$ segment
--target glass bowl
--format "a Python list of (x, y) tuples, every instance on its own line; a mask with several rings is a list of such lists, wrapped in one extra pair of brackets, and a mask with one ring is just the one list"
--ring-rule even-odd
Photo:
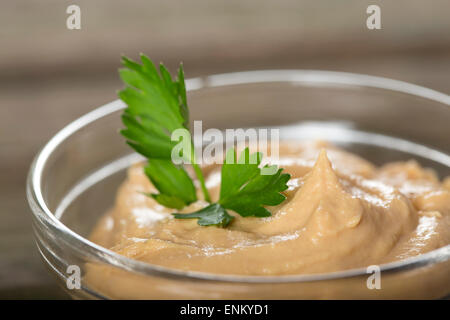
[[(120, 101), (114, 101), (90, 112), (66, 126), (47, 143), (32, 163), (27, 182), (27, 197), (32, 210), (32, 220), (37, 246), (45, 263), (61, 284), (74, 298), (179, 299), (304, 299), (439, 298), (446, 297), (450, 292), (450, 245), (419, 256), (381, 266), (381, 289), (368, 289), (367, 282), (370, 275), (365, 268), (322, 274), (296, 275), (270, 277), (260, 276), (232, 276), (175, 270), (127, 258), (87, 240), (94, 225), (105, 212), (113, 206), (116, 190), (125, 177), (126, 167), (142, 158), (132, 152), (117, 131), (122, 127), (120, 117), (124, 104)], [(385, 162), (415, 158), (424, 166), (434, 168), (441, 178), (450, 175), (450, 96), (406, 82), (371, 76), (337, 72), (306, 70), (271, 70), (223, 74), (187, 80), (188, 96), (192, 120), (203, 120), (203, 128), (279, 127), (281, 139), (323, 139), (366, 158), (379, 165)], [(107, 276), (103, 279), (90, 279), (85, 275), (88, 267), (103, 268)]]

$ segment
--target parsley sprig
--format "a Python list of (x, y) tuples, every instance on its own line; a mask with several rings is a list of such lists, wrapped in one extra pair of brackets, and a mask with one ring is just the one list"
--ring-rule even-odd
[[(172, 77), (166, 68), (160, 63), (159, 72), (148, 57), (141, 55), (141, 65), (125, 57), (121, 58), (124, 69), (119, 70), (120, 76), (127, 87), (119, 92), (119, 98), (128, 105), (122, 116), (122, 121), (125, 126), (121, 133), (133, 149), (147, 158), (148, 162), (144, 169), (145, 174), (159, 192), (150, 194), (158, 203), (170, 208), (181, 209), (197, 200), (196, 190), (193, 181), (183, 166), (174, 164), (171, 158), (173, 149), (180, 141), (172, 141), (171, 137), (173, 132), (178, 129), (189, 130), (189, 113), (186, 95), (183, 67), (180, 65), (176, 79)], [(216, 203), (212, 203), (201, 169), (197, 163), (193, 143), (191, 138), (191, 152), (181, 156), (191, 164), (202, 189), (204, 199), (211, 204), (200, 210), (187, 214), (175, 213), (174, 217), (180, 219), (198, 219), (198, 224), (204, 226), (214, 225), (225, 227), (235, 218), (226, 211), (231, 209), (242, 216), (268, 217), (272, 214), (263, 206), (272, 206), (280, 204), (286, 198), (281, 192), (287, 189), (287, 183), (291, 175), (282, 173), (282, 169), (271, 166), (275, 174), (263, 175), (260, 166), (263, 155), (259, 152), (250, 154), (248, 147), (237, 157), (235, 148), (228, 150), (222, 170), (220, 197)]]

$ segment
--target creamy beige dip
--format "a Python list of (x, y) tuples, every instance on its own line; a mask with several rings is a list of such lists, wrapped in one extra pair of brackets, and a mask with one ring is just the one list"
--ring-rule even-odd
[[(156, 191), (142, 171), (143, 164), (134, 165), (129, 169), (127, 178), (118, 191), (114, 208), (101, 219), (90, 237), (92, 241), (130, 258), (180, 270), (197, 271), (218, 274), (275, 276), (331, 272), (400, 260), (427, 252), (450, 243), (450, 176), (441, 183), (433, 170), (423, 168), (415, 161), (389, 163), (379, 168), (368, 161), (324, 142), (301, 143), (297, 142), (286, 142), (281, 145), (278, 165), (291, 175), (285, 201), (277, 207), (268, 207), (273, 216), (266, 218), (245, 218), (231, 212), (236, 217), (227, 228), (207, 227), (198, 226), (196, 219), (189, 220), (173, 219), (171, 213), (175, 211), (165, 208), (141, 193)], [(220, 166), (204, 167), (208, 187), (214, 201), (219, 197), (220, 175)], [(200, 200), (181, 211), (188, 212), (204, 207), (207, 203)], [(88, 273), (88, 278), (97, 278), (106, 271), (93, 268)]]

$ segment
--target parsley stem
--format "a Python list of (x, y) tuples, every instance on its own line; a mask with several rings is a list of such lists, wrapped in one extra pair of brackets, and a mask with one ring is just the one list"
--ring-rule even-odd
[(205, 179), (204, 179), (202, 171), (196, 161), (195, 146), (193, 141), (191, 137), (191, 151), (190, 160), (195, 173), (200, 183), (202, 191), (204, 196), (204, 200), (210, 203), (211, 203), (211, 199), (207, 188), (206, 187)]
[(197, 163), (193, 162), (192, 165), (194, 170), (197, 177), (200, 182), (202, 191), (204, 195), (205, 201), (211, 203), (211, 199), (208, 191), (206, 187), (205, 181), (200, 167), (199, 167)]

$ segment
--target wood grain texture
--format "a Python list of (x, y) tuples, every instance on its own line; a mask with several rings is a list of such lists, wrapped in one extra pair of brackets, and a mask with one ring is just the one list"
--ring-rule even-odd
[(66, 298), (40, 260), (32, 238), (29, 209), (25, 197), (25, 182), (28, 168), (34, 155), (52, 135), (72, 120), (90, 110), (116, 98), (115, 91), (121, 87), (116, 71), (121, 52), (136, 58), (138, 52), (144, 52), (157, 60), (164, 60), (172, 70), (180, 60), (184, 61), (187, 77), (240, 70), (283, 68), (325, 69), (373, 74), (412, 82), (450, 93), (450, 21), (447, 16), (450, 6), (449, 1), (397, 1), (381, 5), (383, 14), (383, 30), (369, 32), (365, 27), (365, 9), (370, 1), (350, 1), (344, 6), (336, 1), (276, 1), (218, 1), (196, 0), (172, 5), (165, 1), (127, 1), (126, 8), (121, 1), (77, 1), (82, 8), (83, 22), (82, 31), (65, 30), (65, 9), (70, 1), (34, 1), (16, 0), (2, 4), (0, 15), (0, 279), (0, 298)]

